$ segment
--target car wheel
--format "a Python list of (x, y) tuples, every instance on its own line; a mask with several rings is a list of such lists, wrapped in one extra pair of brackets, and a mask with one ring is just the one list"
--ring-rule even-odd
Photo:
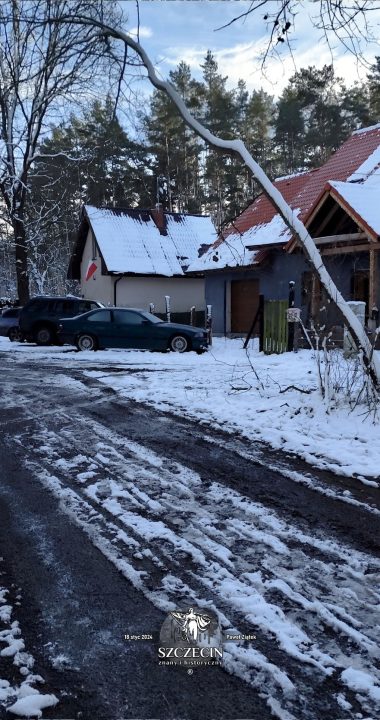
[(97, 349), (97, 341), (92, 335), (88, 334), (80, 334), (76, 341), (76, 345), (79, 351), (89, 351)]
[(52, 329), (48, 326), (39, 326), (35, 332), (34, 336), (35, 342), (39, 345), (45, 346), (51, 344), (54, 339), (54, 333)]
[(182, 353), (188, 350), (189, 348), (189, 342), (187, 338), (185, 336), (181, 335), (176, 335), (171, 338), (169, 346), (171, 350), (175, 352)]
[(23, 338), (22, 334), (19, 328), (17, 327), (11, 327), (8, 332), (8, 337), (11, 342), (16, 342), (14, 341), (22, 342)]

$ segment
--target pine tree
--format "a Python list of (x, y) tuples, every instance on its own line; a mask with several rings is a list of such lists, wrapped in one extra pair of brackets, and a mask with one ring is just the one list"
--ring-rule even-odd
[[(172, 102), (163, 94), (156, 91), (152, 97), (149, 114), (145, 119), (145, 129), (149, 150), (153, 157), (153, 172), (157, 184), (156, 188), (157, 198), (167, 209), (190, 212), (200, 212), (203, 200), (200, 181), (199, 159), (201, 144), (198, 138), (187, 127), (179, 116)], [(190, 67), (182, 61), (176, 70), (170, 72), (170, 80), (179, 92), (191, 110), (196, 114), (200, 106), (200, 85), (191, 76)]]
[(369, 103), (370, 119), (372, 123), (376, 123), (380, 122), (380, 56), (375, 56), (375, 62), (372, 66), (370, 72), (367, 77), (368, 81)]
[[(40, 292), (51, 284), (52, 288), (63, 287), (73, 240), (77, 229), (80, 209), (83, 203), (98, 205), (109, 205), (122, 207), (147, 204), (151, 188), (151, 177), (147, 173), (147, 154), (145, 148), (130, 139), (114, 115), (112, 103), (108, 98), (104, 105), (95, 100), (83, 117), (71, 117), (69, 124), (52, 128), (51, 135), (38, 148), (40, 159), (36, 161), (34, 172), (31, 177), (28, 216), (31, 276), (35, 287)], [(45, 284), (43, 288), (41, 277)]]
[[(242, 138), (251, 154), (269, 176), (273, 174), (273, 127), (275, 107), (273, 97), (269, 96), (263, 89), (253, 91), (247, 103), (244, 121)], [(255, 183), (251, 176), (247, 174), (247, 187), (245, 201), (245, 205), (253, 195), (257, 193), (257, 188)]]
[(342, 111), (348, 133), (362, 127), (367, 127), (377, 120), (371, 117), (370, 96), (369, 84), (361, 84), (355, 83), (351, 88), (344, 88), (342, 100)]
[(303, 116), (305, 120), (305, 136), (306, 162), (309, 167), (318, 167), (326, 161), (332, 152), (338, 148), (347, 137), (347, 130), (342, 110), (343, 85), (341, 80), (335, 76), (333, 65), (326, 65), (320, 70), (314, 67), (303, 69), (294, 75), (290, 82), (295, 91), (302, 108)]
[(288, 174), (303, 170), (305, 167), (305, 123), (302, 111), (302, 105), (297, 93), (292, 86), (287, 86), (283, 92), (277, 104), (277, 110), (275, 122), (275, 146), (276, 152), (273, 159), (276, 170), (276, 175)]
[(39, 148), (41, 158), (37, 164), (32, 180), (32, 189), (35, 194), (39, 189), (55, 200), (60, 196), (66, 198), (68, 203), (76, 207), (84, 202), (96, 205), (128, 206), (142, 203), (147, 197), (146, 182), (147, 154), (145, 148), (130, 139), (114, 114), (112, 100), (106, 99), (105, 105), (96, 100), (82, 118), (72, 116), (68, 125), (63, 125), (53, 128), (50, 136)]
[[(230, 156), (225, 156), (206, 147), (204, 166), (204, 184), (206, 200), (206, 207), (219, 227), (226, 217), (233, 217), (239, 208), (237, 200), (240, 166), (235, 159)], [(242, 108), (235, 104), (235, 93), (226, 89), (227, 77), (223, 77), (219, 72), (218, 65), (212, 53), (208, 51), (204, 62), (201, 66), (203, 70), (202, 121), (213, 133), (222, 138), (233, 138), (235, 129), (237, 117)]]

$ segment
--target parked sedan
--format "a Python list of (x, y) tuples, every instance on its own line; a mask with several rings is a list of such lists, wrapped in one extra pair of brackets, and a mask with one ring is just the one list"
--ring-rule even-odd
[(91, 311), (70, 319), (61, 319), (58, 326), (58, 338), (64, 343), (75, 344), (79, 350), (94, 350), (102, 348), (129, 348), (155, 350), (159, 351), (170, 350), (180, 353), (191, 350), (201, 353), (207, 350), (207, 333), (205, 329), (180, 324), (165, 322), (149, 312), (133, 308), (112, 308)]
[(12, 341), (22, 341), (22, 334), (19, 327), (19, 315), (22, 307), (17, 307), (15, 308), (7, 308), (2, 310), (0, 317), (0, 335), (7, 337)]

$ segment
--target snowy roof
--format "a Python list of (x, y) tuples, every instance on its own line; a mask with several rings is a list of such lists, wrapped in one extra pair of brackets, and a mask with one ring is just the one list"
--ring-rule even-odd
[(378, 174), (380, 165), (380, 144), (375, 149), (354, 172), (347, 178), (347, 182), (368, 182), (373, 174)]
[(380, 213), (379, 206), (380, 176), (376, 173), (377, 183), (373, 182), (374, 177), (371, 177), (372, 182), (365, 182), (360, 184), (347, 182), (330, 182), (329, 186), (339, 197), (343, 203), (349, 207), (363, 229), (370, 231), (372, 235), (376, 237), (380, 236)]
[(283, 245), (290, 239), (291, 235), (289, 230), (279, 215), (275, 215), (270, 222), (254, 226), (250, 228), (243, 234), (236, 233), (230, 234), (221, 242), (217, 243), (203, 255), (192, 263), (190, 267), (190, 271), (195, 271), (216, 270), (229, 267), (246, 266), (254, 265), (259, 263), (260, 256), (260, 252), (259, 248), (267, 247), (280, 240)]
[[(356, 186), (351, 183), (365, 180), (367, 191), (380, 180), (380, 124), (356, 132), (337, 150), (321, 168), (278, 178), (274, 183), (286, 201), (304, 223), (328, 182), (331, 186), (333, 181), (338, 181), (340, 185)], [(284, 246), (291, 237), (290, 232), (265, 195), (261, 194), (221, 233), (217, 241), (203, 256), (192, 263), (189, 269), (215, 270), (227, 267), (233, 267), (257, 264), (260, 248), (271, 245)], [(374, 229), (378, 227), (368, 205), (372, 205), (373, 201), (368, 194), (367, 206), (360, 199), (360, 190), (355, 201), (367, 218), (366, 222)]]
[[(218, 270), (227, 267), (248, 266), (258, 262), (258, 249), (275, 245), (284, 245), (289, 241), (291, 234), (284, 222), (275, 211), (272, 205), (265, 195), (261, 194), (231, 223), (223, 230), (218, 239), (208, 251), (192, 263), (189, 269), (193, 271)], [(296, 214), (300, 212), (299, 206), (294, 204), (293, 200), (305, 182), (315, 171), (309, 171), (278, 179), (274, 183), (288, 203), (295, 208)], [(251, 247), (251, 252), (247, 249)]]
[(101, 208), (85, 205), (85, 215), (91, 227), (108, 272), (167, 276), (184, 275), (191, 261), (197, 258), (202, 245), (210, 245), (216, 238), (215, 229), (209, 216), (200, 216), (163, 212), (164, 221), (161, 231), (156, 223), (150, 210)]
[[(330, 180), (325, 186), (313, 206), (318, 206), (325, 193), (331, 193), (341, 206), (345, 208), (348, 212), (364, 230), (376, 238), (380, 235), (380, 212), (379, 208), (380, 184), (380, 137), (377, 146), (348, 177), (346, 182)], [(380, 131), (380, 124), (368, 129), (367, 133), (374, 130)], [(361, 135), (365, 130), (356, 132)]]

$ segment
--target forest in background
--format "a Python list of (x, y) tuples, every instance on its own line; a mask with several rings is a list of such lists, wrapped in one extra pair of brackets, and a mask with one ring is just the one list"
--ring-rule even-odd
[[(146, 106), (137, 107), (137, 133), (130, 133), (122, 126), (112, 99), (92, 101), (81, 115), (72, 115), (69, 121), (51, 128), (51, 134), (39, 147), (43, 159), (35, 162), (30, 179), (27, 223), (29, 252), (28, 258), (32, 293), (63, 292), (74, 289), (65, 279), (82, 203), (120, 207), (151, 207), (159, 200), (167, 210), (211, 215), (218, 229), (244, 209), (258, 192), (249, 170), (233, 158), (210, 149), (184, 124), (170, 100), (158, 91), (154, 91)], [(335, 73), (333, 66), (303, 68), (295, 73), (279, 98), (275, 99), (261, 89), (248, 92), (245, 82), (241, 79), (235, 88), (228, 87), (228, 78), (220, 74), (217, 62), (209, 50), (204, 60), (202, 81), (192, 78), (190, 67), (183, 62), (170, 73), (170, 81), (179, 91), (192, 113), (214, 133), (223, 138), (240, 137), (271, 179), (321, 166), (354, 130), (380, 122), (380, 58), (376, 58), (365, 82), (347, 88)], [(2, 227), (0, 246), (1, 293), (15, 297), (14, 256), (11, 237)]]

